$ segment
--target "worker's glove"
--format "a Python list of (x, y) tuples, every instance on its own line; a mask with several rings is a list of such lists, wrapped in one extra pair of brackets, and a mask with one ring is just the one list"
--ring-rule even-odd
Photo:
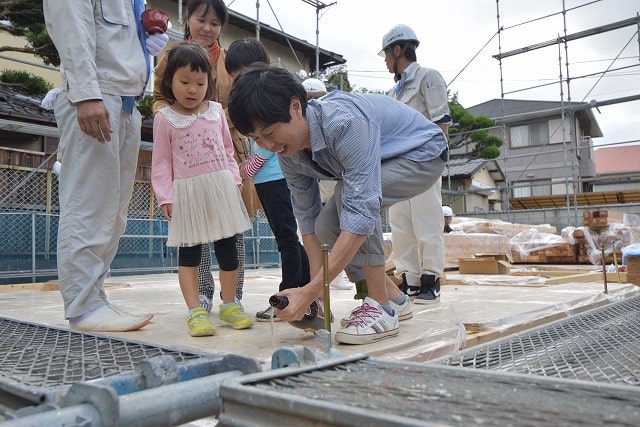
[(162, 50), (165, 46), (169, 39), (167, 35), (163, 33), (155, 33), (150, 35), (146, 39), (146, 46), (149, 53), (153, 56), (157, 56)]

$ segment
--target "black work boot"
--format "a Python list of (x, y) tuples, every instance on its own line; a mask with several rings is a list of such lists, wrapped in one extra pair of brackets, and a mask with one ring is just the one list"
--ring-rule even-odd
[(419, 294), (414, 297), (413, 302), (417, 304), (428, 304), (435, 303), (439, 302), (440, 298), (440, 291), (441, 285), (439, 277), (431, 274), (423, 274), (420, 278), (421, 286)]
[(407, 295), (412, 299), (418, 295), (419, 295), (420, 291), (421, 291), (421, 287), (415, 286), (409, 286), (406, 277), (405, 273), (403, 273), (402, 276), (402, 282), (400, 285), (400, 291)]

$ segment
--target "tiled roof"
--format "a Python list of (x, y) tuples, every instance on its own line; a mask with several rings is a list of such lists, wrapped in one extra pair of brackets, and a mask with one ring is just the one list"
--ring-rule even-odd
[(452, 158), (448, 163), (443, 173), (444, 177), (450, 176), (452, 178), (460, 178), (471, 177), (483, 168), (490, 161), (485, 159), (476, 159)]
[(596, 174), (602, 174), (628, 172), (640, 172), (640, 144), (633, 146), (626, 146), (599, 148), (594, 151), (594, 159), (596, 170)]
[(0, 84), (0, 118), (24, 122), (46, 125), (57, 126), (53, 112), (44, 109), (40, 107), (41, 98), (28, 97), (5, 85)]

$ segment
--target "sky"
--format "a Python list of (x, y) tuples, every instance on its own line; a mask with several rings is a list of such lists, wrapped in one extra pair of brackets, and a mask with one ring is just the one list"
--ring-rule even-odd
[[(460, 104), (467, 107), (504, 96), (508, 99), (585, 102), (593, 100), (603, 101), (640, 94), (640, 43), (635, 25), (568, 42), (567, 48), (555, 45), (496, 60), (492, 56), (554, 39), (560, 35), (571, 34), (635, 17), (640, 13), (640, 0), (393, 0), (338, 0), (334, 4), (329, 0), (322, 0), (325, 5), (331, 5), (321, 10), (319, 24), (320, 47), (341, 55), (347, 60), (347, 68), (350, 85), (371, 90), (389, 90), (393, 85), (393, 76), (387, 71), (383, 58), (376, 55), (381, 49), (383, 35), (394, 25), (406, 24), (415, 31), (421, 43), (416, 52), (419, 65), (437, 69), (443, 76), (451, 93), (457, 93)], [(259, 16), (261, 21), (315, 45), (316, 39), (316, 8), (303, 0), (227, 0), (229, 8), (250, 17), (256, 17), (256, 3), (260, 4)], [(640, 100), (598, 108), (594, 113), (605, 137), (593, 139), (597, 147), (626, 142), (640, 143)], [(560, 77), (566, 79), (569, 74), (570, 84), (559, 85)]]

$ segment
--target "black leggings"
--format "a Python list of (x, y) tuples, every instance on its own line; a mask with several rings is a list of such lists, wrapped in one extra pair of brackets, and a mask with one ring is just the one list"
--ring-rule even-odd
[[(218, 240), (213, 243), (214, 247), (214, 251), (220, 270), (225, 271), (232, 271), (237, 269), (239, 264), (238, 257), (238, 253), (236, 245), (236, 237), (235, 235), (228, 238)], [(178, 254), (178, 265), (185, 267), (196, 267), (200, 264), (202, 251), (202, 245), (194, 245), (196, 246), (184, 247), (180, 247)]]

